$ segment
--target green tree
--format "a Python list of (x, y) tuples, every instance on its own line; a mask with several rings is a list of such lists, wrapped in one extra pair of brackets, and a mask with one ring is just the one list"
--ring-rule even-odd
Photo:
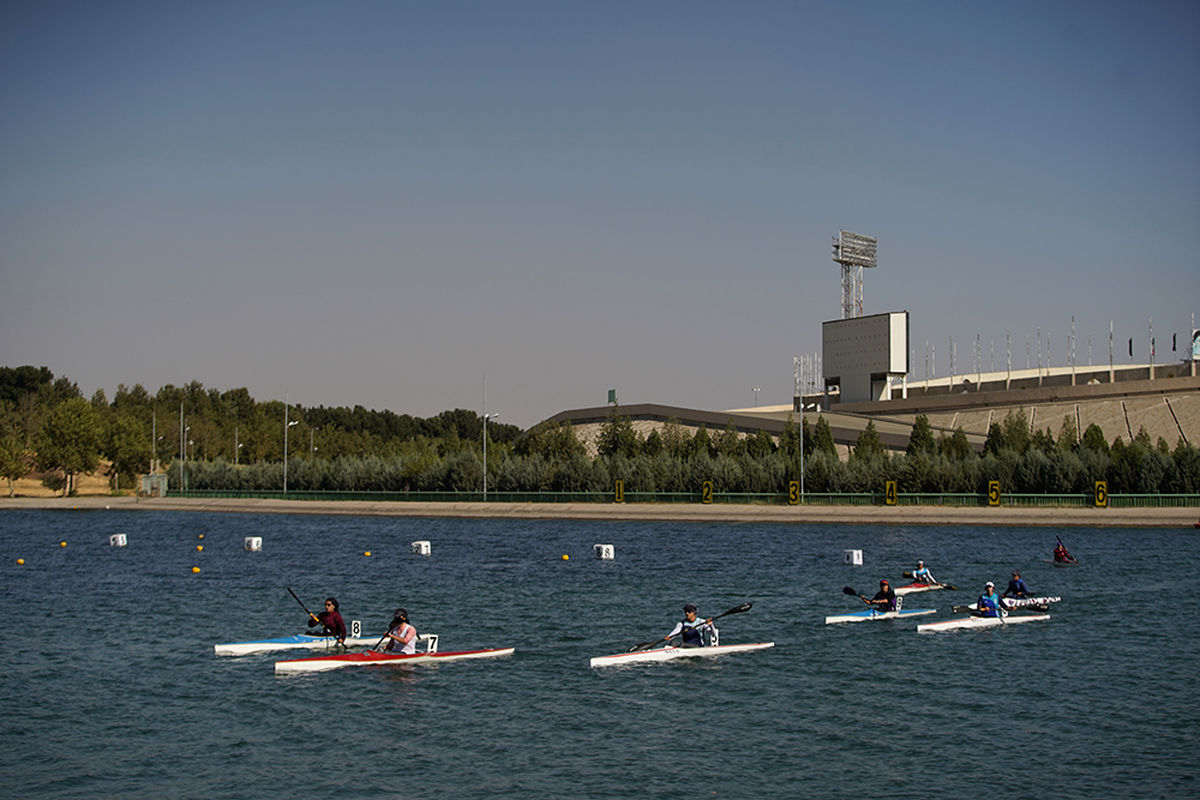
[(950, 437), (943, 436), (939, 439), (938, 450), (942, 455), (954, 462), (963, 462), (973, 455), (973, 450), (963, 429), (960, 425)]
[(1081, 442), (1082, 447), (1090, 450), (1094, 452), (1102, 454), (1106, 457), (1109, 455), (1110, 448), (1104, 436), (1103, 430), (1096, 424), (1092, 423), (1085, 430)]
[(921, 453), (932, 455), (937, 450), (928, 417), (924, 414), (916, 414), (914, 420), (906, 453), (910, 455)]
[(87, 401), (77, 397), (65, 401), (50, 411), (43, 427), (36, 439), (37, 466), (44, 471), (61, 470), (63, 477), (63, 497), (74, 490), (74, 478), (79, 473), (90, 473), (98, 467), (102, 438), (102, 432), (93, 408)]
[(1023, 453), (1029, 448), (1031, 439), (1030, 424), (1023, 409), (1010, 410), (1002, 423), (1003, 439), (1003, 446), (1014, 451), (1019, 454)]
[[(819, 415), (815, 427), (812, 438), (812, 452), (821, 452), (837, 460), (837, 450), (830, 425), (823, 415)], [(808, 444), (807, 439), (805, 444)]]
[[(850, 462), (885, 460), (887, 454), (875, 428), (873, 420), (868, 420), (866, 427), (860, 433), (850, 457)], [(874, 476), (867, 477), (866, 472), (863, 479), (869, 485)]]
[(28, 453), (18, 435), (13, 432), (0, 433), (0, 477), (4, 477), (8, 481), (9, 497), (14, 495), (14, 482), (22, 478), (31, 471), (31, 465)]
[(112, 418), (107, 425), (107, 434), (105, 438), (104, 453), (110, 462), (109, 475), (112, 479), (114, 490), (120, 487), (120, 476), (132, 477), (147, 468), (150, 460), (150, 444), (146, 429), (141, 422), (131, 416), (119, 415)]
[(1079, 439), (1078, 428), (1074, 417), (1070, 415), (1066, 415), (1057, 438), (1056, 447), (1061, 451), (1073, 451), (1079, 446)]
[(620, 414), (619, 407), (615, 405), (610, 411), (608, 417), (601, 427), (597, 440), (597, 451), (599, 455), (607, 457), (619, 454), (627, 458), (633, 458), (641, 449), (641, 443), (637, 434), (634, 430), (630, 418)]

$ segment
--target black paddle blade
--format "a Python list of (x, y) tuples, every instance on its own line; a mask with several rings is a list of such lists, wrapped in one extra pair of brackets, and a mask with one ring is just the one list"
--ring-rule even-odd
[(942, 586), (947, 589), (953, 591), (959, 591), (958, 587), (950, 584), (943, 583)]
[(651, 641), (636, 644), (627, 649), (627, 653), (637, 652), (643, 650), (649, 649), (660, 642), (662, 640), (655, 640)]
[(738, 613), (742, 613), (751, 610), (753, 603), (751, 602), (746, 602), (728, 610), (713, 618), (714, 619)]
[(851, 587), (845, 586), (842, 590), (844, 594), (852, 596), (858, 596), (858, 592)]

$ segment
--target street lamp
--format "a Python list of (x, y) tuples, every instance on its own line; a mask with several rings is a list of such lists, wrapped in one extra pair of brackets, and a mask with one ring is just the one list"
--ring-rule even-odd
[(753, 390), (754, 396), (754, 405), (757, 409), (758, 403), (758, 394), (760, 391), (760, 387), (753, 387), (752, 392)]
[(487, 420), (497, 418), (501, 415), (497, 413), (488, 414), (486, 412), (483, 416), (483, 501), (486, 502), (487, 492)]
[(284, 450), (283, 463), (283, 492), (285, 495), (287, 491), (288, 445), (288, 429), (293, 426), (299, 424), (299, 420), (287, 422), (288, 408), (285, 404)]

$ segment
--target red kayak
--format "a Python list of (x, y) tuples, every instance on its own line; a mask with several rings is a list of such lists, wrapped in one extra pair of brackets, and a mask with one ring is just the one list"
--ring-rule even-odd
[(514, 647), (455, 652), (423, 652), (410, 654), (383, 653), (370, 650), (360, 652), (277, 661), (275, 665), (275, 674), (283, 674), (322, 671), (354, 666), (398, 665), (403, 664), (422, 664), (471, 659), (508, 656), (514, 654)]

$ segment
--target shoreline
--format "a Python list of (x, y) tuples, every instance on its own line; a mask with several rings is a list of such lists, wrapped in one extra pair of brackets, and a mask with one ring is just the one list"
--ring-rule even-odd
[(650, 521), (805, 524), (875, 524), (1088, 527), (1193, 528), (1200, 518), (1199, 508), (1075, 508), (892, 506), (816, 506), (697, 504), (442, 502), (378, 501), (321, 501), (242, 498), (152, 498), (121, 496), (31, 497), (0, 498), (0, 511), (24, 509), (57, 510), (178, 511), (229, 513), (263, 513), (441, 518), (558, 519), (616, 521)]

